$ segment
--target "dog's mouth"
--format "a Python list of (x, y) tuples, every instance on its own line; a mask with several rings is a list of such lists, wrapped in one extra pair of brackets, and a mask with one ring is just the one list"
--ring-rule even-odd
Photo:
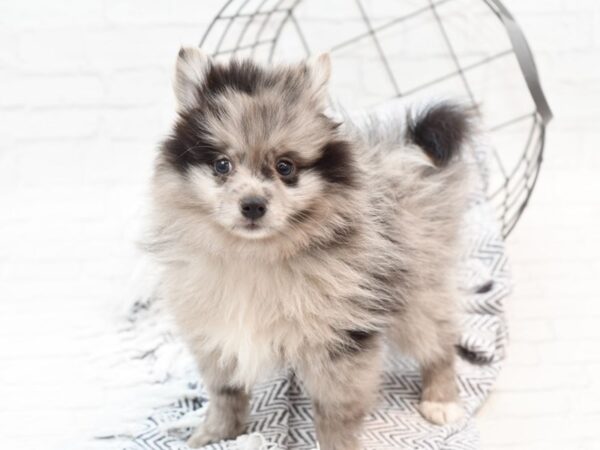
[(264, 228), (261, 224), (255, 221), (249, 221), (243, 225), (243, 229), (250, 231), (257, 231)]
[(231, 228), (233, 233), (245, 238), (249, 238), (254, 239), (264, 237), (269, 234), (270, 227), (267, 226), (259, 221), (253, 220), (248, 220), (241, 223), (236, 224)]

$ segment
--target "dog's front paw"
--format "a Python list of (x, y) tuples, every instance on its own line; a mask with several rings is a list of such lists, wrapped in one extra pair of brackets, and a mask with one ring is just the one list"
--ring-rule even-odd
[(444, 425), (458, 421), (464, 417), (464, 411), (461, 405), (456, 402), (444, 402), (422, 401), (419, 406), (419, 409), (424, 418), (430, 422), (439, 425)]
[(199, 448), (210, 444), (219, 442), (223, 440), (236, 438), (238, 434), (234, 433), (228, 433), (221, 430), (214, 430), (205, 423), (198, 426), (198, 427), (187, 441), (187, 445), (191, 448)]

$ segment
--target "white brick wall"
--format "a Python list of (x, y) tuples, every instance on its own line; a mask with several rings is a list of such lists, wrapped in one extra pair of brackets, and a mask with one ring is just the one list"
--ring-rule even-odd
[(515, 0), (507, 3), (522, 25), (535, 52), (548, 98), (555, 114), (555, 121), (550, 125), (544, 166), (531, 203), (509, 242), (516, 284), (515, 292), (508, 306), (508, 315), (512, 330), (512, 340), (506, 367), (499, 380), (496, 391), (481, 412), (479, 422), (486, 449), (600, 449), (600, 410), (598, 406), (600, 369), (598, 361), (600, 310), (597, 281), (600, 268), (598, 253), (600, 249), (600, 208), (596, 197), (600, 187), (597, 175), (600, 165), (600, 157), (597, 150), (600, 134), (596, 125), (600, 116), (600, 43), (598, 39), (600, 4), (595, 1), (556, 0), (544, 2)]
[[(77, 336), (103, 329), (112, 307), (121, 299), (135, 260), (134, 246), (153, 154), (158, 139), (167, 132), (173, 105), (170, 87), (171, 68), (179, 45), (198, 43), (204, 29), (221, 5), (221, 0), (54, 0), (0, 0), (0, 399), (0, 441), (3, 448), (55, 447), (99, 404), (81, 369), (71, 368), (76, 356), (93, 350), (77, 347)], [(597, 426), (600, 420), (600, 352), (598, 291), (600, 223), (598, 200), (600, 92), (600, 3), (596, 0), (505, 0), (525, 30), (536, 55), (542, 79), (557, 118), (550, 128), (546, 162), (535, 197), (510, 242), (518, 287), (509, 307), (513, 339), (508, 364), (494, 395), (480, 416), (485, 448), (497, 449), (600, 448)]]

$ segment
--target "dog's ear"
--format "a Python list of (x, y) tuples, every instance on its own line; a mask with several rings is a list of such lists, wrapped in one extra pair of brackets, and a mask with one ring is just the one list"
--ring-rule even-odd
[(327, 88), (331, 73), (331, 61), (329, 53), (323, 53), (308, 60), (308, 64), (312, 85), (313, 93), (318, 100), (324, 102), (327, 100)]
[(210, 66), (211, 62), (211, 58), (199, 48), (193, 47), (182, 47), (179, 51), (176, 65), (174, 85), (175, 94), (177, 99), (179, 111), (184, 111), (196, 107), (199, 102), (199, 89)]

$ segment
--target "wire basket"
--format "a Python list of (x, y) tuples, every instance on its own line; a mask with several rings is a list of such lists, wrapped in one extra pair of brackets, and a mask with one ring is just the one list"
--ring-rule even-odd
[(499, 0), (406, 0), (398, 1), (364, 0), (231, 0), (226, 2), (206, 31), (200, 44), (203, 49), (218, 58), (247, 57), (265, 61), (292, 61), (326, 51), (330, 52), (334, 69), (330, 86), (332, 98), (342, 99), (345, 107), (371, 107), (399, 97), (459, 96), (471, 103), (479, 113), (490, 138), (492, 156), (489, 166), (488, 196), (493, 205), (505, 236), (514, 228), (527, 204), (538, 177), (543, 155), (546, 126), (553, 116), (543, 94), (533, 58), (523, 34), (511, 15)]

